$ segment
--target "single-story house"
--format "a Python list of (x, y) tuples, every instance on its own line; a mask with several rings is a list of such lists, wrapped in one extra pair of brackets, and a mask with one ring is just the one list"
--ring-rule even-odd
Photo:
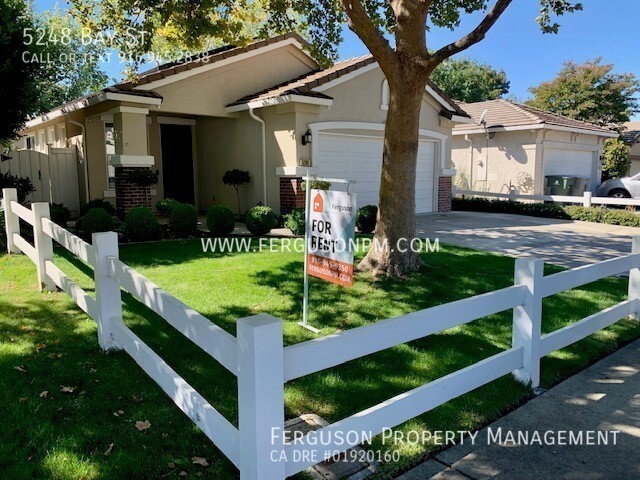
[[(356, 180), (349, 190), (358, 194), (358, 205), (378, 203), (383, 138), (389, 95), (385, 76), (371, 56), (350, 59), (322, 70), (309, 52), (309, 45), (296, 34), (286, 34), (240, 47), (230, 46), (209, 51), (194, 60), (163, 65), (140, 74), (138, 80), (121, 83), (69, 103), (28, 122), (19, 147), (45, 150), (48, 143), (56, 146), (77, 145), (81, 151), (80, 182), (81, 202), (102, 197), (114, 201), (120, 214), (141, 203), (155, 204), (158, 199), (171, 198), (192, 203), (203, 211), (213, 204), (235, 205), (235, 190), (221, 181), (225, 171), (236, 168), (249, 171), (253, 181), (241, 188), (243, 211), (261, 202), (282, 213), (304, 204), (300, 179), (307, 171), (327, 177)], [(457, 123), (470, 121), (470, 117), (431, 83), (426, 89), (421, 113), (416, 202), (418, 213), (449, 209), (451, 177), (451, 130)], [(150, 169), (159, 173), (159, 183), (146, 190), (132, 181), (134, 169)]]
[(629, 122), (624, 125), (624, 130), (622, 134), (622, 138), (629, 147), (629, 158), (630, 162), (628, 175), (633, 176), (640, 173), (640, 122)]
[(546, 176), (557, 175), (588, 178), (587, 190), (594, 192), (601, 182), (601, 158), (604, 140), (619, 136), (616, 132), (600, 126), (568, 118), (503, 99), (459, 105), (473, 118), (474, 124), (458, 124), (453, 129), (452, 163), (457, 171), (456, 183), (459, 188), (499, 193), (506, 193), (513, 189), (522, 194), (544, 194)]

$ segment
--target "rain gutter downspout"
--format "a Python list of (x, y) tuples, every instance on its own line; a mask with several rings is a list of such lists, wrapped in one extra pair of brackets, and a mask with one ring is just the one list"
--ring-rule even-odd
[(262, 202), (266, 207), (267, 203), (267, 172), (266, 149), (266, 126), (265, 121), (256, 115), (253, 108), (250, 106), (248, 111), (251, 118), (261, 124), (261, 133), (262, 137), (261, 142), (262, 167), (263, 187), (263, 200)]
[(77, 126), (81, 129), (82, 137), (83, 160), (82, 162), (83, 166), (84, 178), (84, 186), (86, 198), (86, 202), (90, 201), (89, 191), (88, 170), (87, 160), (86, 135), (86, 130), (84, 124), (78, 122), (71, 119), (69, 113), (66, 113), (66, 118), (69, 123)]

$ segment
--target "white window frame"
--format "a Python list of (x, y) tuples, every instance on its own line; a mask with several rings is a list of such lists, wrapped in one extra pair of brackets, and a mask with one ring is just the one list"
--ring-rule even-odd
[(46, 134), (47, 141), (46, 142), (47, 145), (55, 146), (56, 144), (56, 129), (54, 125), (50, 125), (52, 126), (47, 127)]
[(58, 133), (57, 146), (60, 148), (66, 148), (67, 146), (66, 125), (65, 123), (60, 123), (57, 127)]
[(40, 129), (37, 133), (36, 149), (34, 150), (41, 152), (46, 152), (46, 133), (44, 129)]
[(36, 148), (36, 136), (33, 134), (29, 134), (25, 136), (25, 149), (28, 150), (35, 150)]

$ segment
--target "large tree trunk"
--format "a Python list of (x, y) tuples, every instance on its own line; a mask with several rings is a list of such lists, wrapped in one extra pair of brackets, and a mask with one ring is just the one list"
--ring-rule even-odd
[(410, 246), (415, 234), (415, 201), (416, 167), (419, 142), (419, 124), (420, 112), (426, 81), (413, 74), (401, 72), (396, 79), (389, 79), (390, 99), (385, 131), (379, 206), (374, 240), (368, 253), (357, 267), (362, 270), (370, 270), (374, 277), (385, 276), (402, 277), (420, 268), (422, 262), (419, 253), (411, 251)]

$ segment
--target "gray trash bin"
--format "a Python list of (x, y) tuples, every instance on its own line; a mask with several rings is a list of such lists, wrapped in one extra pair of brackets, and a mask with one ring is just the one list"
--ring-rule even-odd
[(575, 196), (583, 196), (590, 182), (590, 178), (586, 177), (576, 177), (575, 181), (572, 188), (571, 187), (570, 195)]

